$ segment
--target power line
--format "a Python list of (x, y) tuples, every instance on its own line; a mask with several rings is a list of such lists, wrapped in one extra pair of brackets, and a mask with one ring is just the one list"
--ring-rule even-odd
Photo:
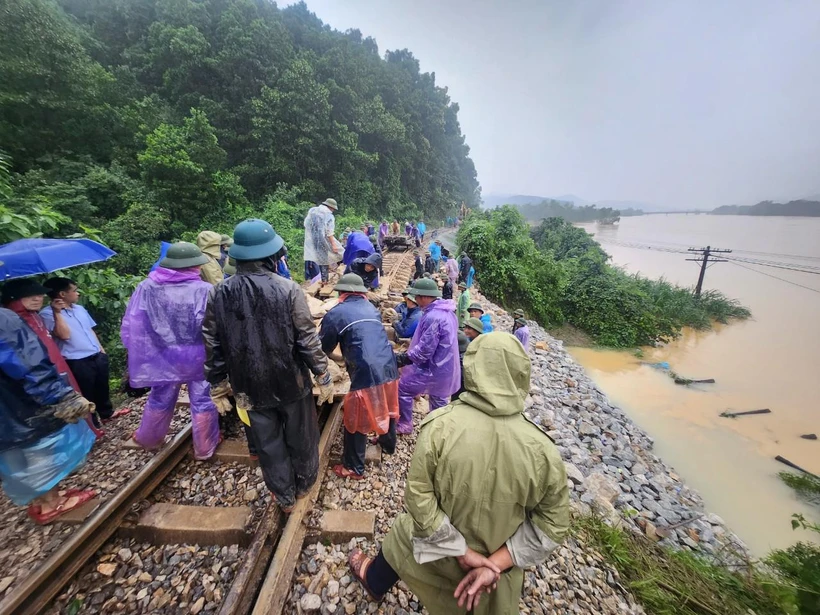
[[(595, 237), (601, 243), (607, 243), (624, 247), (631, 247), (639, 249), (649, 249), (681, 253), (685, 253), (687, 250), (675, 250), (671, 247), (685, 247), (689, 244), (683, 244), (672, 242), (667, 242), (656, 240), (651, 242), (643, 241), (631, 241), (601, 238)], [(784, 253), (777, 253), (749, 250), (733, 249), (733, 253), (746, 254), (752, 254), (762, 256), (768, 256), (820, 261), (820, 256), (803, 255)]]
[(738, 262), (781, 269), (811, 274), (820, 275), (820, 269), (816, 268), (809, 268), (809, 269), (791, 266), (787, 263), (782, 263), (766, 262), (744, 259), (729, 258), (730, 261), (734, 262)]
[(735, 265), (753, 272), (790, 284), (813, 292), (820, 294), (820, 289), (813, 288), (770, 274), (752, 268), (739, 263), (739, 262), (733, 260), (729, 260), (729, 262)]

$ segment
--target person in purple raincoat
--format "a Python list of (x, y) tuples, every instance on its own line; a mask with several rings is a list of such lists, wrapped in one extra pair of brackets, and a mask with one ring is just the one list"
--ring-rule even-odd
[(455, 315), (455, 305), (453, 301), (440, 299), (441, 293), (435, 280), (424, 278), (417, 281), (411, 290), (423, 312), (407, 352), (397, 355), (398, 366), (405, 366), (401, 373), (399, 384), (399, 403), (400, 417), (396, 432), (404, 434), (412, 433), (413, 428), (412, 417), (413, 398), (426, 393), (429, 398), (429, 410), (431, 411), (446, 405), (450, 396), (459, 390), (461, 381), (458, 346), (458, 322)]
[(529, 343), (530, 339), (530, 333), (527, 322), (524, 318), (516, 318), (514, 322), (514, 329), (513, 334), (521, 343), (528, 355), (530, 351)]
[(205, 351), (202, 327), (209, 292), (213, 285), (201, 280), (199, 269), (208, 260), (195, 245), (183, 241), (170, 246), (164, 259), (137, 288), (130, 298), (121, 326), (121, 337), (128, 354), (128, 371), (131, 387), (151, 387), (139, 427), (133, 435), (134, 442), (149, 450), (159, 448), (168, 432), (182, 383), (187, 384), (192, 418), (193, 441), (195, 457), (202, 460), (212, 457), (220, 440), (217, 409), (210, 396), (210, 387), (204, 375)]
[(378, 242), (380, 246), (384, 247), (385, 238), (389, 233), (389, 226), (386, 220), (383, 220), (380, 225), (378, 233)]

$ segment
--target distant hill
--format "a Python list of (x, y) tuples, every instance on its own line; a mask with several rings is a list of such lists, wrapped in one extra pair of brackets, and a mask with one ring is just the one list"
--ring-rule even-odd
[(709, 213), (716, 215), (741, 215), (764, 216), (789, 216), (820, 217), (820, 200), (796, 200), (785, 203), (776, 203), (772, 201), (763, 201), (755, 205), (748, 206), (736, 205), (720, 206)]
[(539, 204), (545, 201), (554, 201), (578, 207), (585, 207), (593, 204), (601, 208), (617, 209), (623, 211), (656, 211), (666, 209), (649, 203), (624, 200), (608, 200), (592, 201), (573, 194), (565, 194), (553, 197), (548, 196), (496, 194), (483, 194), (483, 208), (491, 209), (506, 204), (518, 206)]
[(550, 197), (530, 195), (514, 195), (492, 194), (487, 194), (483, 196), (483, 204), (484, 208), (491, 209), (503, 205), (508, 204), (517, 206), (531, 204), (536, 204), (546, 200), (550, 200)]

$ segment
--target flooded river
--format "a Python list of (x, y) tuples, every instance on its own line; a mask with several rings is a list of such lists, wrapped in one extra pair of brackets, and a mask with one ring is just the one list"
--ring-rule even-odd
[[(651, 278), (661, 277), (688, 286), (695, 284), (700, 264), (687, 261), (686, 248), (707, 246), (734, 249), (727, 257), (736, 261), (715, 264), (706, 271), (704, 289), (718, 289), (752, 309), (753, 318), (706, 332), (686, 331), (680, 339), (662, 348), (645, 349), (642, 360), (627, 352), (570, 349), (601, 389), (656, 440), (656, 452), (702, 494), (710, 511), (720, 514), (757, 555), (809, 538), (808, 532), (792, 532), (790, 514), (802, 511), (809, 519), (820, 520), (819, 508), (805, 505), (777, 479), (777, 472), (787, 468), (773, 460), (778, 454), (820, 475), (820, 441), (801, 440), (800, 435), (820, 432), (820, 275), (799, 272), (792, 269), (820, 269), (820, 218), (797, 218), (688, 215), (655, 215), (622, 219), (617, 227), (586, 226), (618, 265)], [(643, 364), (666, 360), (674, 371), (687, 378), (714, 378), (717, 384), (686, 387), (675, 385), (668, 374)], [(750, 410), (771, 408), (772, 414), (727, 419), (717, 416), (725, 410)]]

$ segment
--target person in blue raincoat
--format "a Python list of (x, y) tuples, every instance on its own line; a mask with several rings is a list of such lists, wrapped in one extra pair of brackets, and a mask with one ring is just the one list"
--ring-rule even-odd
[(493, 332), (494, 328), (489, 314), (486, 314), (482, 306), (479, 303), (475, 302), (468, 307), (468, 316), (472, 318), (476, 318), (480, 320), (484, 326), (483, 333), (489, 333)]
[(431, 244), (429, 249), (431, 258), (434, 262), (434, 272), (438, 272), (440, 268), (441, 262), (442, 251), (442, 246), (440, 241), (436, 241)]
[(358, 258), (351, 262), (346, 269), (345, 273), (354, 273), (362, 278), (369, 291), (379, 287), (379, 273), (382, 266), (382, 260), (379, 254), (375, 253), (363, 258)]
[(364, 258), (376, 252), (375, 249), (366, 234), (360, 231), (354, 231), (348, 236), (342, 261), (343, 265), (349, 265), (357, 258)]
[(41, 524), (50, 522), (94, 497), (96, 491), (74, 489), (58, 492), (58, 483), (83, 463), (95, 440), (94, 432), (82, 418), (93, 410), (93, 404), (79, 395), (60, 374), (34, 331), (11, 310), (0, 308), (0, 480), (4, 492), (15, 505), (28, 506), (27, 513), (32, 520)]
[(422, 311), (416, 302), (416, 297), (412, 293), (412, 288), (405, 298), (405, 309), (399, 318), (392, 323), (393, 328), (398, 338), (412, 338), (420, 320)]
[(335, 288), (340, 294), (339, 301), (323, 318), (319, 335), (323, 351), (332, 358), (333, 351), (339, 345), (351, 381), (350, 390), (344, 401), (344, 434), (342, 463), (333, 467), (334, 472), (342, 478), (363, 479), (368, 432), (375, 432), (384, 453), (393, 454), (396, 444), (396, 422), (398, 418), (398, 370), (395, 357), (382, 323), (380, 313), (366, 298), (367, 289), (359, 276), (348, 273), (341, 277)]

